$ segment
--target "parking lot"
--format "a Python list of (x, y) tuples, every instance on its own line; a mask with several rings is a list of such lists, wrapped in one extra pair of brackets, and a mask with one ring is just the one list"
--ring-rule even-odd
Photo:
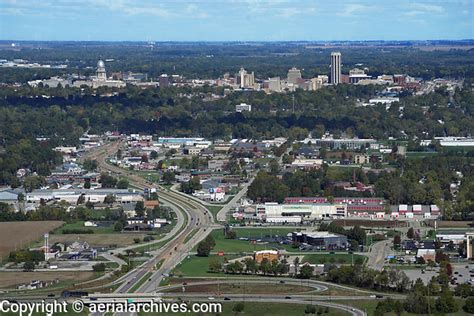
[[(460, 284), (468, 282), (472, 279), (474, 280), (474, 273), (470, 273), (469, 270), (474, 269), (474, 263), (466, 263), (464, 264), (452, 264), (453, 268), (453, 278), (457, 278), (456, 282)], [(414, 281), (420, 277), (426, 285), (432, 277), (438, 275), (439, 268), (433, 268), (433, 270), (426, 269), (424, 273), (419, 269), (405, 269), (403, 270), (410, 279)], [(473, 275), (471, 278), (471, 274)]]

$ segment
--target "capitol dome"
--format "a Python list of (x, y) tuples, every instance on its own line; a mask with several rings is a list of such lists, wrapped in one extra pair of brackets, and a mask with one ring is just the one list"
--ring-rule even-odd
[(99, 60), (97, 64), (97, 67), (100, 68), (104, 68), (105, 67), (105, 63), (101, 60)]

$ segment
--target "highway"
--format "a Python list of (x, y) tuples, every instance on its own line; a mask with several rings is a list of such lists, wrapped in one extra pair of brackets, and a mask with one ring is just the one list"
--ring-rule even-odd
[[(131, 186), (141, 189), (156, 187), (158, 191), (159, 198), (181, 209), (186, 215), (185, 225), (181, 230), (162, 247), (158, 251), (152, 252), (153, 257), (136, 269), (131, 271), (121, 278), (122, 284), (116, 290), (117, 293), (127, 293), (143, 276), (149, 272), (153, 273), (149, 281), (145, 282), (139, 291), (153, 291), (158, 286), (162, 279), (163, 275), (168, 273), (182, 260), (186, 257), (187, 253), (213, 229), (220, 226), (215, 224), (211, 213), (201, 204), (174, 192), (165, 189), (157, 185), (153, 185), (149, 183), (143, 178), (133, 173), (116, 166), (111, 165), (106, 162), (107, 157), (115, 153), (121, 145), (121, 141), (116, 141), (94, 149), (86, 153), (83, 158), (95, 159), (98, 163), (98, 169), (102, 172), (106, 171), (118, 175), (127, 177)], [(191, 233), (194, 229), (198, 229), (195, 235), (185, 243), (186, 236)], [(155, 272), (154, 268), (159, 261), (163, 261), (160, 268)]]

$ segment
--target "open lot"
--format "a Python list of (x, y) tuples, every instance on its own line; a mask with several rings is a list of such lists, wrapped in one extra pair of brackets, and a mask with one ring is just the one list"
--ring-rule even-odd
[(76, 271), (66, 272), (53, 271), (49, 272), (6, 272), (2, 271), (0, 274), (0, 288), (10, 288), (15, 286), (21, 284), (29, 283), (34, 280), (49, 281), (53, 281), (57, 279), (60, 281), (71, 281), (78, 282), (83, 281), (89, 279), (94, 276), (94, 272), (80, 272)]
[(144, 233), (121, 233), (117, 234), (116, 233), (112, 234), (75, 234), (57, 235), (59, 234), (50, 235), (50, 243), (53, 244), (57, 242), (62, 242), (60, 243), (75, 241), (85, 241), (93, 247), (125, 246), (134, 244), (134, 238), (139, 238), (142, 240), (148, 234)]
[[(266, 287), (264, 283), (240, 283), (236, 281), (236, 283), (230, 284), (223, 284), (191, 285), (185, 286), (185, 292), (208, 293), (214, 295), (218, 295), (219, 293), (232, 294), (246, 293), (259, 294), (286, 294), (290, 293), (294, 294), (308, 292), (312, 290), (312, 288), (304, 286), (289, 284), (272, 284)], [(182, 292), (182, 288), (175, 288), (168, 291), (170, 292)]]
[(60, 221), (26, 221), (22, 222), (0, 222), (0, 258), (4, 258), (6, 256), (12, 251), (21, 249), (38, 240), (46, 233), (48, 233), (64, 223)]
[(321, 254), (312, 254), (304, 255), (303, 262), (308, 262), (312, 264), (336, 263), (351, 264), (353, 259), (355, 263), (358, 259), (363, 261), (367, 258), (361, 255), (344, 253), (336, 253), (332, 254), (328, 253)]
[(388, 227), (392, 228), (397, 227), (407, 227), (407, 224), (408, 225), (406, 221), (402, 221), (380, 220), (372, 220), (360, 219), (362, 220), (354, 219), (339, 219), (337, 220), (333, 221), (339, 225), (346, 226), (353, 226), (358, 225), (364, 227)]

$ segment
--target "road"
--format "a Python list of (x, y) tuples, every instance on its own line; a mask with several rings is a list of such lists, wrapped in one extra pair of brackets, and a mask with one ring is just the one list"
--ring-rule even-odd
[(227, 214), (231, 209), (232, 208), (236, 206), (238, 201), (247, 193), (248, 188), (252, 182), (254, 178), (251, 179), (251, 180), (243, 184), (241, 190), (224, 206), (222, 208), (217, 214), (217, 220), (220, 222), (226, 222), (226, 216)]
[(390, 241), (384, 240), (375, 243), (371, 246), (369, 252), (365, 254), (368, 256), (367, 265), (370, 268), (379, 271), (383, 269), (385, 262), (386, 257), (392, 252), (390, 248)]
[[(141, 189), (156, 187), (158, 191), (159, 198), (180, 208), (186, 216), (185, 225), (171, 240), (158, 250), (152, 253), (153, 257), (137, 268), (129, 272), (121, 279), (122, 285), (117, 288), (116, 293), (126, 293), (149, 272), (153, 272), (149, 280), (139, 290), (153, 291), (162, 279), (164, 274), (169, 273), (174, 267), (178, 263), (186, 256), (188, 251), (191, 249), (200, 241), (214, 228), (220, 227), (214, 224), (212, 215), (203, 205), (174, 192), (165, 189), (161, 187), (150, 184), (143, 178), (133, 173), (116, 166), (111, 165), (106, 162), (107, 157), (115, 153), (121, 145), (121, 141), (116, 141), (105, 145), (92, 150), (87, 153), (83, 158), (95, 159), (98, 163), (98, 169), (102, 172), (106, 171), (115, 174), (127, 177), (131, 186)], [(187, 235), (191, 233), (194, 229), (198, 229), (194, 237), (184, 243)], [(156, 264), (163, 261), (160, 268), (156, 271), (154, 271)]]

